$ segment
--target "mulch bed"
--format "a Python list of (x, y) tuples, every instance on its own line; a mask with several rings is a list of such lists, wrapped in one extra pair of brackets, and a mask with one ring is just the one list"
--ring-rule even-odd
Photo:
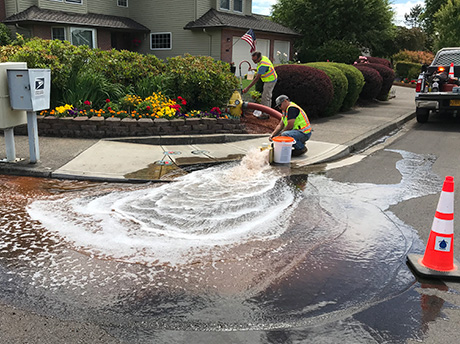
[(268, 119), (260, 119), (254, 116), (250, 113), (247, 112), (241, 117), (240, 122), (244, 124), (248, 134), (271, 134), (278, 124), (280, 120), (272, 117)]

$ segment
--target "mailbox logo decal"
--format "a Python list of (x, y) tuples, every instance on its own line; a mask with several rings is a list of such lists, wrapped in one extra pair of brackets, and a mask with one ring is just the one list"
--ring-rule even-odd
[(37, 77), (36, 79), (35, 77), (35, 94), (36, 96), (45, 94), (44, 93), (45, 85), (45, 78), (41, 77)]

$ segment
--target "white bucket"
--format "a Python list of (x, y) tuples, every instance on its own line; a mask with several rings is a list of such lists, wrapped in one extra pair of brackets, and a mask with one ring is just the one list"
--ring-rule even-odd
[(282, 136), (278, 136), (273, 138), (274, 153), (274, 163), (285, 164), (290, 163), (291, 159), (292, 151), (292, 147), (294, 143), (295, 145), (295, 141), (292, 137)]

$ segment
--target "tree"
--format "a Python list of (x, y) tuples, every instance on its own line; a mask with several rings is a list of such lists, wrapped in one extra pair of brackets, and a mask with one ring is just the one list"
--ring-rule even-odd
[(411, 27), (411, 28), (420, 27), (421, 25), (422, 19), (421, 21), (421, 16), (423, 12), (423, 7), (420, 5), (416, 5), (410, 9), (410, 13), (408, 15), (407, 12), (404, 16), (405, 20), (405, 24)]
[(401, 50), (419, 51), (426, 50), (427, 37), (425, 33), (421, 28), (417, 27), (410, 28), (399, 26), (397, 25), (395, 38), (393, 43), (394, 45), (394, 53), (398, 52)]
[(425, 0), (425, 9), (421, 15), (420, 18), (421, 19), (423, 24), (422, 25), (425, 31), (428, 35), (433, 35), (435, 31), (434, 30), (434, 21), (436, 12), (444, 5), (447, 4), (448, 0)]
[(434, 17), (434, 26), (436, 34), (435, 43), (435, 48), (440, 49), (444, 47), (460, 46), (460, 0), (449, 0), (446, 4), (441, 7)]
[(280, 0), (273, 7), (272, 17), (274, 21), (291, 28), (302, 34), (302, 38), (298, 40), (297, 47), (302, 61), (302, 56), (311, 57), (311, 51), (332, 40), (340, 40), (356, 46), (362, 49), (366, 48), (370, 50), (373, 55), (385, 55), (384, 44), (394, 35), (392, 20), (394, 15), (388, 0), (333, 0), (327, 1), (303, 0)]

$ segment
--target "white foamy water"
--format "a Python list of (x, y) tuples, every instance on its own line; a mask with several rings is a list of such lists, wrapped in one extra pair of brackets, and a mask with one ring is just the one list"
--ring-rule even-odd
[(55, 200), (44, 200), (33, 202), (28, 208), (31, 217), (41, 222), (49, 231), (53, 232), (79, 250), (88, 253), (138, 263), (163, 263), (180, 264), (211, 253), (215, 256), (217, 251), (212, 249), (219, 245), (222, 250), (231, 245), (252, 241), (273, 239), (285, 231), (291, 211), (295, 208), (296, 202), (294, 192), (266, 162), (266, 152), (253, 151), (245, 157), (241, 163), (235, 166), (216, 167), (191, 173), (174, 182), (160, 186), (152, 186), (133, 191), (123, 191), (113, 192), (103, 195), (90, 193), (75, 199), (73, 195)]

